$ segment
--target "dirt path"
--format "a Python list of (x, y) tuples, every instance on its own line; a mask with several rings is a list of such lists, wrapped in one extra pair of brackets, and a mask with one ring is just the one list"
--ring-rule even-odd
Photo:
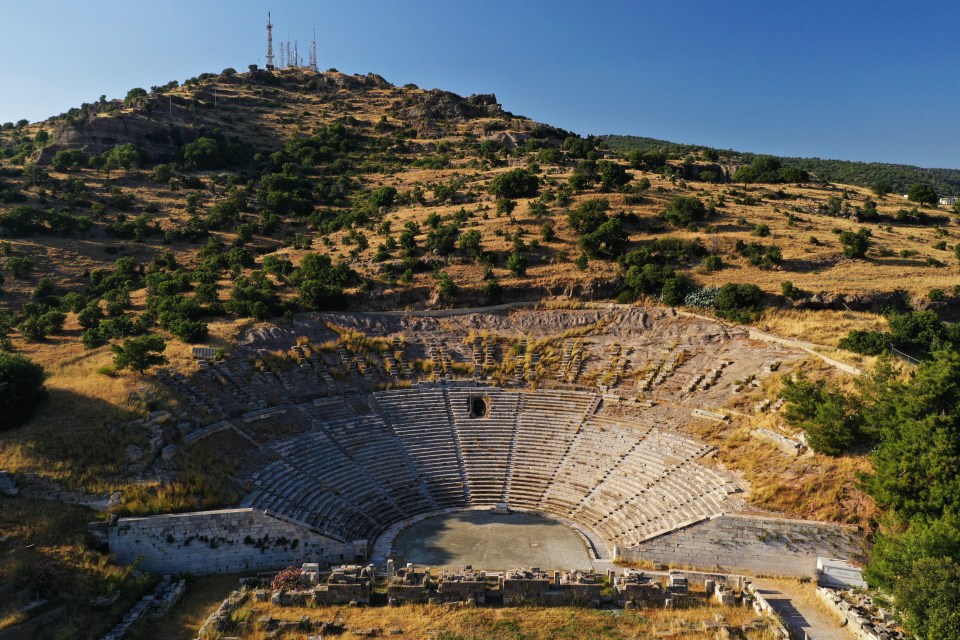
[(813, 583), (804, 584), (796, 581), (764, 579), (753, 579), (758, 591), (769, 603), (796, 637), (803, 637), (807, 640), (855, 640), (855, 636), (846, 627), (841, 627), (839, 619), (828, 611), (815, 595)]

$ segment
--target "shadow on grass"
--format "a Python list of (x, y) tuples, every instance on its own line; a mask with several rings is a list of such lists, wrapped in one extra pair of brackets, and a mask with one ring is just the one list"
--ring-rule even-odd
[(123, 472), (124, 447), (132, 444), (141, 447), (147, 443), (149, 436), (144, 427), (131, 427), (127, 424), (139, 416), (132, 407), (118, 406), (102, 399), (59, 388), (52, 388), (27, 423), (19, 427), (0, 433), (0, 466), (15, 472), (36, 474), (62, 482), (65, 487), (73, 489), (88, 487)]

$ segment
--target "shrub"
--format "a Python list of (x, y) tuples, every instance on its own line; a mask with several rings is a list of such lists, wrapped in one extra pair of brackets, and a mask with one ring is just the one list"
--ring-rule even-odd
[(724, 264), (721, 256), (717, 254), (710, 254), (704, 258), (702, 264), (705, 270), (712, 272), (717, 271), (723, 268)]
[(839, 341), (839, 347), (847, 350), (866, 355), (880, 355), (885, 351), (890, 338), (890, 333), (874, 331), (853, 330), (846, 336)]
[(38, 404), (47, 396), (44, 383), (45, 373), (42, 367), (21, 355), (0, 352), (0, 430), (7, 430), (18, 426), (28, 419)]
[(686, 227), (691, 224), (704, 220), (707, 214), (707, 209), (704, 203), (698, 198), (694, 196), (676, 196), (668, 203), (664, 216), (673, 224), (678, 227)]
[(284, 590), (296, 590), (302, 588), (301, 577), (301, 567), (291, 566), (276, 574), (271, 582), (271, 590), (275, 591)]
[(160, 336), (141, 336), (126, 340), (120, 345), (113, 345), (111, 348), (114, 354), (114, 365), (117, 370), (129, 369), (141, 374), (145, 372), (149, 367), (165, 364), (168, 360), (162, 355), (167, 345)]
[(599, 228), (608, 219), (607, 212), (609, 209), (609, 201), (605, 198), (593, 198), (584, 201), (580, 204), (568, 214), (568, 221), (570, 225), (577, 233), (582, 234), (591, 233)]
[(522, 278), (526, 276), (527, 264), (527, 258), (522, 254), (515, 251), (509, 257), (507, 263), (507, 267), (513, 277), (518, 278)]
[(805, 295), (805, 292), (790, 281), (785, 281), (781, 283), (781, 292), (786, 298), (794, 300), (801, 298)]
[(817, 452), (835, 456), (846, 452), (857, 439), (860, 433), (860, 422), (854, 406), (848, 395), (839, 390), (827, 388), (823, 380), (811, 382), (798, 373), (797, 377), (784, 379), (785, 387), (779, 396), (789, 401), (783, 413), (785, 419), (790, 425), (805, 429), (808, 444)]
[(496, 176), (491, 182), (489, 191), (497, 197), (510, 199), (514, 198), (533, 197), (537, 195), (539, 180), (537, 176), (524, 169), (515, 169)]
[(722, 286), (717, 292), (715, 308), (720, 316), (736, 322), (746, 323), (754, 321), (759, 315), (759, 307), (763, 299), (763, 292), (756, 284), (737, 284), (729, 283)]
[(842, 231), (839, 235), (839, 239), (845, 256), (852, 259), (865, 257), (866, 253), (872, 245), (871, 235), (869, 230), (865, 228), (861, 228), (858, 232)]

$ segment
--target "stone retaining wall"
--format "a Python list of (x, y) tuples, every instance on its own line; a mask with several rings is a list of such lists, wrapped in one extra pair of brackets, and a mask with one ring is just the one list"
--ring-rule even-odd
[(788, 576), (796, 577), (815, 576), (818, 556), (857, 560), (863, 555), (861, 535), (853, 528), (808, 521), (722, 514), (653, 538), (631, 548), (617, 547), (617, 560), (629, 562), (652, 561), (678, 567), (692, 567), (753, 575)]
[(121, 519), (109, 529), (109, 549), (118, 562), (130, 563), (142, 556), (144, 569), (158, 573), (177, 573), (206, 574), (279, 569), (309, 561), (338, 564), (353, 561), (358, 553), (364, 554), (366, 545), (339, 541), (322, 535), (306, 527), (255, 509), (245, 508)]

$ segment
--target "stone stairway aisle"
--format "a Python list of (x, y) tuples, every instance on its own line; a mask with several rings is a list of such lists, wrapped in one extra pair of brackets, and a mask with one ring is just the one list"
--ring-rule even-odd
[(452, 436), (455, 446), (455, 452), (460, 473), (462, 480), (465, 500), (469, 505), (472, 501), (472, 498), (462, 450), (462, 446), (458, 432), (456, 428), (453, 414), (450, 405), (450, 400), (447, 386), (444, 384), (442, 388), (444, 399), (445, 407)]

